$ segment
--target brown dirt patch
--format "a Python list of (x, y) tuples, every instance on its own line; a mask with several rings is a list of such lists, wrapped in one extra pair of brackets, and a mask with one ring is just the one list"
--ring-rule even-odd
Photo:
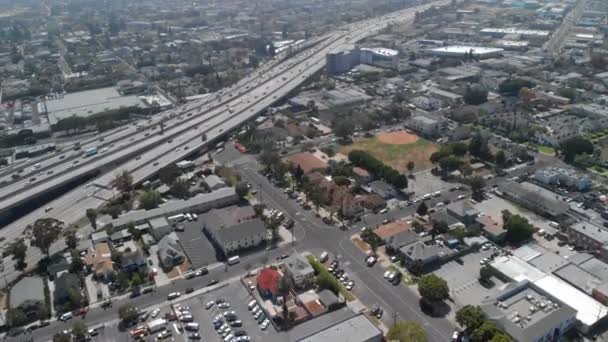
[(391, 144), (402, 145), (415, 143), (418, 139), (417, 135), (411, 134), (404, 131), (397, 131), (393, 132), (381, 133), (377, 136), (380, 142), (387, 144)]

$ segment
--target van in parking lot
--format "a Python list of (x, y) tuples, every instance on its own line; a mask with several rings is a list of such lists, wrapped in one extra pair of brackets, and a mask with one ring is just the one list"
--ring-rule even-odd
[(319, 260), (322, 262), (323, 262), (327, 261), (329, 256), (328, 252), (325, 251), (321, 253)]
[(248, 309), (251, 310), (258, 304), (256, 300), (251, 300), (253, 301), (250, 301), (248, 305)]
[(188, 323), (184, 326), (185, 330), (190, 331), (198, 331), (199, 329), (199, 324), (195, 322), (190, 322), (192, 323)]

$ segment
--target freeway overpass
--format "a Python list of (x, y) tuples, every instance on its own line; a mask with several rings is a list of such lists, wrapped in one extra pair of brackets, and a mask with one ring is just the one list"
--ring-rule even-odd
[[(448, 1), (440, 1), (392, 13), (382, 17), (352, 24), (342, 30), (327, 34), (316, 40), (312, 47), (284, 61), (276, 61), (264, 66), (237, 84), (212, 96), (167, 111), (148, 122), (110, 133), (98, 156), (85, 158), (71, 150), (61, 151), (54, 162), (37, 173), (42, 178), (31, 181), (32, 177), (15, 181), (0, 189), (0, 210), (10, 208), (17, 203), (26, 203), (48, 189), (61, 186), (77, 177), (94, 176), (90, 183), (77, 187), (56, 199), (9, 224), (2, 229), (7, 243), (22, 235), (24, 228), (42, 217), (53, 217), (69, 223), (76, 222), (83, 217), (86, 209), (99, 207), (105, 202), (97, 193), (109, 188), (110, 182), (116, 174), (125, 170), (132, 174), (135, 182), (142, 182), (151, 177), (162, 167), (173, 163), (226, 137), (274, 103), (291, 92), (324, 67), (326, 54), (345, 45), (357, 42), (377, 32), (392, 22), (413, 21), (414, 13), (434, 5), (442, 5)], [(3, 276), (10, 281), (18, 275), (12, 268), (12, 260), (6, 258)], [(38, 250), (30, 249), (27, 261), (29, 265), (34, 265), (41, 256)], [(158, 124), (162, 120), (165, 124), (164, 134), (160, 134)], [(100, 141), (88, 141), (89, 145), (103, 143)], [(204, 133), (207, 137), (206, 142), (200, 138)]]

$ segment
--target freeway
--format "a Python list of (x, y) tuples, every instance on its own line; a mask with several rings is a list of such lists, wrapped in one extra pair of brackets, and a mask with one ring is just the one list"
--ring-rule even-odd
[[(259, 70), (240, 81), (235, 85), (212, 96), (186, 105), (181, 108), (176, 108), (143, 122), (137, 122), (129, 126), (87, 141), (80, 145), (78, 150), (67, 147), (50, 157), (35, 159), (25, 165), (21, 166), (19, 171), (5, 176), (0, 182), (0, 209), (6, 209), (28, 200), (65, 183), (71, 180), (101, 169), (107, 165), (115, 164), (123, 159), (134, 157), (142, 151), (169, 140), (184, 131), (188, 130), (213, 116), (219, 115), (218, 109), (226, 103), (226, 109), (232, 111), (230, 103), (241, 95), (245, 89), (253, 89), (261, 85), (273, 76), (268, 74), (279, 64), (275, 62), (265, 64)], [(86, 156), (83, 151), (93, 147), (98, 148), (98, 154), (93, 156)], [(158, 124), (162, 122), (166, 128), (161, 136)], [(311, 41), (309, 45), (317, 43), (325, 38), (318, 38)], [(283, 71), (280, 67), (279, 72)]]
[(557, 31), (554, 32), (549, 40), (543, 45), (543, 49), (553, 54), (556, 54), (560, 52), (564, 40), (573, 27), (580, 19), (587, 5), (587, 0), (578, 0), (574, 6), (569, 12), (563, 19), (561, 24)]
[[(207, 107), (200, 107), (198, 102), (193, 102), (166, 112), (168, 116), (182, 122), (165, 130), (165, 134), (144, 136), (144, 142), (136, 142), (134, 137), (124, 140), (113, 150), (86, 161), (74, 171), (80, 174), (101, 170), (111, 164), (111, 170), (92, 181), (90, 186), (86, 185), (80, 186), (47, 204), (45, 208), (39, 208), (6, 226), (2, 231), (7, 243), (20, 236), (25, 228), (40, 218), (51, 216), (64, 221), (68, 224), (76, 222), (83, 217), (86, 208), (98, 208), (104, 201), (95, 195), (99, 190), (110, 188), (109, 184), (114, 175), (125, 170), (133, 174), (134, 178), (140, 182), (153, 175), (160, 168), (187, 156), (195, 151), (224, 138), (241, 125), (254, 117), (296, 88), (324, 67), (326, 52), (338, 49), (347, 44), (351, 44), (373, 34), (392, 22), (401, 21), (412, 21), (415, 13), (431, 6), (447, 3), (445, 0), (389, 14), (383, 17), (352, 24), (345, 30), (330, 33), (320, 38), (318, 44), (282, 62), (273, 64), (268, 70), (256, 71), (247, 79), (254, 83), (243, 85), (241, 83), (218, 93), (213, 99), (204, 99)], [(50, 188), (66, 182), (74, 177), (72, 170), (63, 170), (63, 174), (56, 173), (45, 179), (35, 181), (38, 186), (14, 188), (11, 196), (4, 195), (4, 189), (0, 189), (0, 208), (6, 208), (29, 199)], [(11, 258), (5, 258), (4, 263), (4, 270), (1, 274), (6, 281), (10, 282), (18, 277), (18, 272), (14, 271)], [(36, 264), (42, 254), (36, 249), (30, 248), (26, 262), (31, 266)], [(184, 115), (194, 111), (199, 114), (184, 119)], [(207, 142), (200, 139), (204, 133), (207, 137)], [(114, 164), (117, 160), (123, 160), (125, 163)], [(64, 162), (61, 167), (66, 167)]]

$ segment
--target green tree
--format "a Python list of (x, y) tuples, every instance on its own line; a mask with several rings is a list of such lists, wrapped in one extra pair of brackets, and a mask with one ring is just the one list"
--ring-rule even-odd
[(245, 198), (249, 192), (249, 189), (247, 183), (243, 182), (239, 182), (235, 187), (236, 194), (237, 194), (239, 198)]
[(66, 244), (70, 249), (74, 249), (76, 248), (78, 243), (78, 239), (76, 234), (76, 230), (73, 228), (69, 228), (64, 232), (64, 236)]
[(86, 325), (81, 321), (76, 321), (72, 326), (72, 334), (73, 336), (75, 341), (85, 341), (86, 337), (87, 331)]
[(485, 315), (479, 306), (467, 305), (456, 312), (456, 320), (461, 326), (465, 328), (468, 333), (470, 333), (482, 325), (485, 319)]
[(480, 274), (479, 276), (481, 280), (488, 280), (491, 278), (492, 274), (492, 272), (490, 268), (488, 267), (481, 267), (479, 272)]
[(177, 179), (176, 181), (172, 183), (170, 189), (170, 193), (177, 198), (182, 199), (188, 199), (190, 196), (189, 185), (187, 181), (183, 179)]
[(333, 178), (335, 184), (339, 186), (348, 186), (350, 185), (350, 181), (348, 177), (344, 176), (337, 176)]
[(133, 180), (131, 175), (126, 171), (122, 171), (122, 172), (118, 174), (113, 178), (111, 182), (111, 186), (116, 189), (123, 194), (127, 194), (131, 192), (133, 188)]
[(509, 217), (508, 221), (503, 222), (503, 227), (507, 232), (505, 238), (506, 241), (512, 244), (517, 244), (529, 240), (532, 236), (534, 232), (534, 227), (530, 224), (526, 218), (516, 214)]
[(345, 139), (349, 137), (353, 134), (355, 126), (352, 120), (348, 120), (344, 119), (346, 120), (340, 120), (335, 123), (334, 124), (333, 128), (335, 136)]
[(19, 238), (11, 243), (6, 250), (7, 254), (12, 255), (12, 259), (16, 261), (15, 268), (17, 270), (22, 271), (28, 266), (25, 262), (27, 247), (23, 238)]
[(427, 334), (424, 328), (418, 324), (414, 322), (398, 322), (390, 327), (387, 337), (388, 341), (411, 342), (427, 342)]
[(122, 321), (126, 323), (130, 323), (136, 321), (139, 313), (137, 307), (133, 304), (129, 303), (123, 305), (119, 307), (118, 313), (119, 317)]
[(182, 173), (180, 169), (174, 164), (170, 164), (160, 169), (158, 174), (159, 178), (164, 184), (169, 185), (173, 184), (179, 177)]
[(560, 149), (565, 161), (570, 164), (573, 164), (577, 155), (582, 154), (592, 154), (594, 149), (593, 144), (588, 140), (582, 137), (576, 137), (569, 139), (560, 144)]
[(478, 176), (474, 176), (468, 180), (468, 182), (471, 188), (472, 194), (473, 199), (478, 200), (482, 200), (483, 198), (483, 191), (486, 185), (485, 181), (482, 177)]
[(69, 272), (77, 274), (83, 271), (84, 267), (84, 262), (81, 257), (77, 250), (72, 250), (71, 255), (71, 262), (69, 266)]
[(412, 161), (408, 161), (407, 166), (408, 172), (409, 170), (409, 172), (411, 176), (415, 167), (415, 163)]
[(434, 221), (433, 224), (430, 234), (434, 240), (437, 235), (445, 234), (449, 231), (449, 227), (446, 221)]
[(9, 308), (6, 313), (6, 317), (8, 325), (12, 327), (16, 327), (22, 325), (26, 322), (28, 318), (27, 316), (21, 309), (17, 308)]
[(53, 336), (53, 342), (71, 342), (71, 338), (70, 335), (66, 334), (62, 333), (64, 332), (59, 332), (54, 335)]
[(451, 151), (455, 156), (462, 157), (467, 153), (468, 149), (468, 148), (467, 144), (460, 142), (456, 142), (458, 143), (453, 143), (449, 145), (449, 147), (451, 150)]
[(139, 198), (140, 203), (140, 207), (141, 209), (150, 210), (150, 209), (157, 208), (162, 202), (162, 197), (160, 193), (158, 191), (154, 190), (147, 190), (142, 193)]
[(499, 331), (494, 322), (486, 320), (478, 328), (474, 330), (471, 336), (474, 342), (483, 342), (490, 341)]
[(418, 285), (418, 289), (421, 296), (425, 299), (431, 302), (435, 302), (442, 301), (449, 298), (449, 288), (446, 281), (434, 274), (429, 274), (424, 276), (419, 280)]
[(423, 200), (418, 206), (416, 212), (417, 214), (421, 216), (425, 216), (428, 212), (428, 208), (425, 202)]
[(31, 242), (32, 245), (37, 247), (45, 254), (49, 257), (49, 249), (52, 244), (58, 239), (62, 231), (63, 227), (63, 222), (52, 218), (42, 218), (35, 221), (32, 227), (32, 236), (33, 238)]
[(503, 150), (499, 150), (496, 154), (494, 158), (495, 158), (495, 162), (497, 166), (504, 167), (506, 164), (506, 156), (504, 151)]
[(133, 287), (138, 286), (142, 284), (143, 284), (143, 280), (140, 274), (136, 272), (132, 275), (131, 280), (131, 286)]
[(478, 85), (468, 86), (464, 95), (464, 102), (471, 105), (479, 105), (487, 102), (488, 91), (483, 88), (482, 86)]
[(499, 91), (504, 94), (510, 96), (518, 96), (522, 88), (532, 88), (536, 85), (534, 83), (526, 80), (518, 79), (510, 79), (502, 82), (499, 86)]
[(512, 338), (505, 334), (501, 332), (499, 332), (495, 334), (490, 341), (491, 342), (512, 342), (513, 340)]
[(98, 213), (97, 215), (97, 210), (93, 208), (90, 208), (86, 209), (86, 215), (90, 222), (93, 229), (96, 230), (97, 228), (97, 219)]

